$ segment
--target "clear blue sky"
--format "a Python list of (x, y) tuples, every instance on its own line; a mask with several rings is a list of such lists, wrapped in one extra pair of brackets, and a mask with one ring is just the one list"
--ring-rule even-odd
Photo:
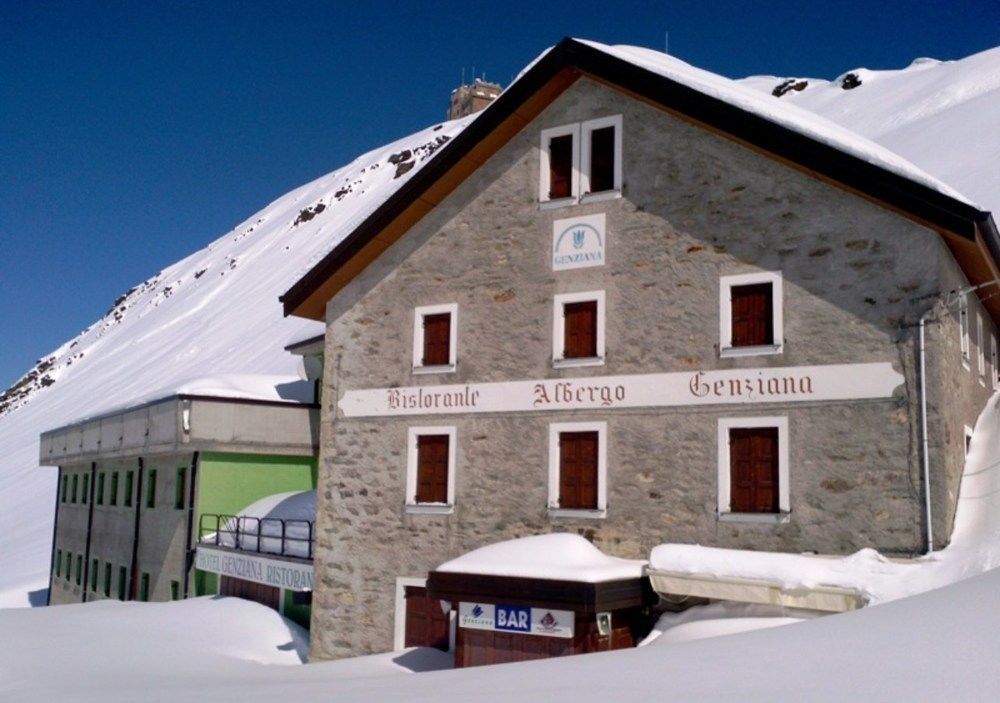
[(762, 73), (832, 77), (855, 67), (905, 67), (915, 56), (955, 59), (1000, 44), (1000, 1), (888, 2), (881, 0), (862, 2), (536, 2), (442, 3), (206, 1), (202, 2), (43, 2), (39, 0), (0, 0), (0, 390), (10, 384), (38, 359), (97, 319), (123, 291), (219, 236), (281, 194), (344, 163), (357, 154), (443, 119), (449, 93), (472, 69), (504, 84), (540, 51), (567, 35), (662, 49), (668, 30), (670, 53), (693, 64), (733, 77)]

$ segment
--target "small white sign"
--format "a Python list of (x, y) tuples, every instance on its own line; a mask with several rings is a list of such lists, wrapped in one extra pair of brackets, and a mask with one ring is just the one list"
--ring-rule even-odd
[(606, 231), (604, 213), (558, 220), (553, 223), (552, 258), (552, 267), (555, 271), (605, 265)]
[(516, 633), (531, 635), (564, 638), (572, 638), (575, 630), (575, 614), (571, 611), (537, 608), (516, 605), (471, 603), (461, 602), (459, 606), (458, 626), (463, 628)]
[(535, 380), (354, 390), (345, 392), (338, 404), (345, 417), (399, 416), (539, 411), (577, 409), (603, 409), (716, 405), (741, 405), (888, 398), (905, 379), (887, 362), (814, 366), (674, 372), (670, 373)]
[(311, 591), (313, 586), (313, 564), (303, 564), (251, 554), (222, 550), (199, 546), (196, 551), (195, 565), (197, 569), (253, 582), (295, 591)]

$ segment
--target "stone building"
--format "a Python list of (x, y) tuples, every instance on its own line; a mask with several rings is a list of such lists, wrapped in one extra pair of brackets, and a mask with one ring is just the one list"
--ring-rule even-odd
[(451, 95), (448, 113), (448, 120), (457, 119), (481, 111), (497, 98), (503, 88), (499, 84), (490, 82), (477, 78), (470, 85), (463, 84), (454, 90)]
[[(272, 524), (257, 517), (237, 519), (251, 505), (271, 495), (315, 489), (319, 409), (314, 403), (226, 397), (188, 390), (109, 412), (43, 433), (40, 443), (40, 465), (59, 466), (49, 604), (77, 603), (103, 599), (162, 601), (221, 592), (264, 602), (307, 622), (302, 613), (303, 599), (264, 578), (241, 578), (199, 553), (196, 569), (196, 552), (223, 554), (227, 564), (274, 561), (281, 567), (311, 574), (311, 552), (298, 540), (270, 540)], [(251, 540), (252, 555), (243, 554), (248, 546), (234, 540), (253, 530), (264, 535)], [(198, 545), (200, 537), (210, 537), (211, 544)], [(294, 521), (293, 529), (301, 531), (302, 521)]]
[[(606, 48), (564, 39), (282, 297), (287, 314), (326, 321), (312, 639), (312, 658), (323, 659), (390, 649), (405, 635), (408, 608), (427, 610), (419, 590), (429, 571), (467, 551), (507, 538), (553, 532), (578, 532), (611, 556), (642, 559), (659, 542), (682, 542), (748, 549), (845, 554), (865, 546), (903, 557), (948, 544), (967, 432), (996, 384), (999, 301), (987, 287), (998, 278), (998, 235), (992, 217), (878, 146), (779, 106), (757, 110), (753, 97), (719, 92), (688, 69), (664, 70)], [(926, 321), (926, 354), (919, 354), (920, 321)]]

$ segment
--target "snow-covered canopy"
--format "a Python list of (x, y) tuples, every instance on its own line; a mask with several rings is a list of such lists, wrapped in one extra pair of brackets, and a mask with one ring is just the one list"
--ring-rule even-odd
[(436, 571), (459, 573), (555, 580), (566, 580), (592, 583), (640, 577), (645, 561), (618, 558), (606, 555), (581, 536), (565, 533), (554, 533), (504, 541), (479, 548), (439, 566)]
[[(316, 490), (276, 493), (256, 501), (240, 511), (238, 517), (227, 521), (218, 536), (218, 544), (227, 547), (307, 559), (312, 557), (311, 542), (315, 539), (313, 526), (316, 516)], [(210, 535), (205, 540), (215, 542), (215, 535)]]

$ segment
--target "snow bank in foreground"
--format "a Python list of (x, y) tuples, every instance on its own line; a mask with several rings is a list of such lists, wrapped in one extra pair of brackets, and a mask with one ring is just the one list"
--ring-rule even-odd
[(944, 550), (911, 560), (889, 560), (870, 548), (842, 558), (723, 549), (692, 545), (666, 544), (653, 548), (649, 568), (678, 573), (766, 580), (787, 588), (833, 586), (855, 589), (865, 595), (871, 603), (883, 602), (937, 588), (1000, 566), (1000, 462), (996, 449), (1000, 444), (1000, 395), (994, 395), (978, 418), (963, 473), (951, 544)]
[(581, 536), (567, 533), (553, 533), (505, 541), (479, 548), (439, 566), (437, 571), (527, 578), (580, 581), (591, 583), (640, 577), (646, 561), (619, 558), (606, 555)]

